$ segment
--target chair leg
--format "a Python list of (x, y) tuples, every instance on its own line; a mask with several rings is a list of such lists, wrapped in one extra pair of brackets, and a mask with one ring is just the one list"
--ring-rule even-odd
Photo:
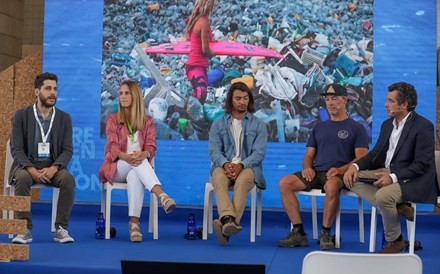
[(203, 224), (202, 235), (202, 239), (205, 240), (207, 239), (208, 230), (211, 229), (211, 234), (212, 232), (212, 193), (213, 189), (212, 185), (209, 182), (205, 184), (204, 204), (203, 217)]
[(359, 221), (359, 239), (361, 243), (364, 243), (365, 241), (364, 224), (364, 217), (363, 202), (362, 198), (359, 197), (358, 199), (358, 203)]
[[(10, 187), (6, 187), (5, 186), (3, 195), (5, 196), (9, 196), (10, 194)], [(5, 219), (8, 219), (8, 210), (3, 210), (2, 213), (3, 211), (3, 217), (1, 218)]]
[(257, 199), (258, 197), (257, 206), (257, 223), (256, 234), (257, 236), (261, 236), (262, 220), (262, 193), (261, 189), (258, 188), (257, 191)]
[(250, 242), (255, 242), (255, 238), (256, 214), (256, 185), (251, 191), (251, 214), (250, 233)]
[(407, 235), (409, 243), (409, 252), (410, 254), (414, 254), (414, 252), (415, 244), (414, 246), (415, 241), (415, 237), (416, 219), (416, 205), (415, 203), (411, 203), (411, 205), (414, 209), (414, 221), (411, 221), (413, 222), (407, 220), (406, 222), (407, 226)]
[(370, 233), (370, 239), (369, 248), (369, 252), (375, 252), (376, 238), (377, 220), (377, 210), (376, 208), (372, 206), (371, 212), (371, 216)]
[(102, 190), (101, 188), (101, 206), (100, 211), (105, 217), (105, 208), (106, 202), (105, 197), (106, 199), (106, 195), (105, 191), (104, 186), (106, 183), (103, 183), (101, 186)]
[(158, 200), (156, 199), (153, 200), (154, 206), (154, 217), (155, 215), (154, 224), (155, 224), (154, 228), (155, 232), (153, 234), (153, 239), (157, 240), (158, 238)]
[(57, 213), (57, 208), (58, 204), (59, 196), (60, 189), (58, 188), (53, 188), (52, 208), (51, 226), (51, 232), (55, 232), (56, 231), (55, 224)]
[(335, 233), (335, 248), (340, 248), (340, 224), (341, 214), (340, 209), (338, 209), (336, 215)]
[[(212, 224), (213, 222), (213, 198), (214, 192), (213, 187), (212, 190), (209, 191), (209, 197), (208, 210), (209, 208), (208, 215), (209, 213), (208, 220), (208, 233), (211, 234), (213, 233), (213, 228)], [(212, 185), (210, 186), (212, 187)]]
[(153, 199), (154, 199), (153, 194), (152, 196), (150, 191), (150, 197), (149, 212), (149, 216), (148, 231), (149, 233), (153, 233), (154, 231), (154, 223), (153, 225), (154, 218), (153, 213), (154, 215), (154, 210), (153, 208), (154, 206), (152, 198)]
[[(14, 186), (10, 186), (9, 193), (10, 196), (14, 196), (15, 194), (15, 190)], [(8, 219), (14, 219), (14, 211), (10, 210), (8, 212)], [(8, 234), (8, 238), (11, 239), (14, 237), (14, 234)]]
[(106, 197), (105, 208), (105, 239), (110, 239), (110, 225), (111, 207), (111, 196), (112, 188), (111, 184), (107, 183), (106, 184), (106, 190), (104, 190), (105, 192)]
[(110, 229), (108, 226), (107, 221), (106, 200), (106, 187), (108, 183), (103, 183), (101, 186), (101, 212), (102, 212), (105, 219), (105, 239), (107, 239), (107, 235), (110, 235)]
[(153, 239), (156, 240), (158, 239), (158, 201), (155, 195), (155, 194), (150, 192), (150, 200), (149, 219), (149, 230), (150, 234), (152, 231), (153, 235)]
[(318, 233), (317, 216), (317, 209), (316, 200), (316, 196), (312, 196), (311, 198), (312, 202), (312, 217), (313, 235), (313, 239), (318, 239)]
[[(13, 211), (3, 210), (3, 219), (11, 219), (13, 218), (12, 213), (13, 215)], [(4, 187), (4, 191), (3, 195), (5, 196), (7, 196), (11, 195), (10, 187), (6, 187), (5, 189)], [(9, 236), (9, 238), (13, 238), (13, 234), (8, 234)]]

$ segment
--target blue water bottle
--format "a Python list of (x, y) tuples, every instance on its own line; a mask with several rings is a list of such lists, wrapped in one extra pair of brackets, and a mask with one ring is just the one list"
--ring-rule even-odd
[(98, 216), (96, 220), (96, 224), (95, 239), (104, 239), (105, 237), (105, 222), (102, 211), (101, 213), (98, 213)]
[(191, 240), (196, 240), (197, 238), (197, 229), (196, 224), (195, 217), (193, 213), (189, 214), (187, 222), (187, 230), (186, 239)]

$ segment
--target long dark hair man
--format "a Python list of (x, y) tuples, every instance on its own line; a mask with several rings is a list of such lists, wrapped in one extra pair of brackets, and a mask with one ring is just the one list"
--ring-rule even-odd
[[(241, 230), (240, 221), (243, 214), (249, 191), (256, 186), (262, 189), (267, 188), (262, 172), (262, 162), (265, 155), (267, 139), (267, 131), (265, 123), (251, 113), (256, 111), (251, 90), (244, 83), (234, 83), (229, 90), (225, 104), (225, 115), (214, 121), (210, 130), (208, 148), (211, 161), (211, 181), (216, 199), (219, 218), (213, 221), (213, 227), (219, 243), (226, 246), (230, 237)], [(233, 196), (231, 201), (228, 192), (228, 186), (233, 186)]]

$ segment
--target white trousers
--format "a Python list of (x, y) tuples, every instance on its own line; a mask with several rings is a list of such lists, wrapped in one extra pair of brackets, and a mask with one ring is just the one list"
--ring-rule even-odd
[(129, 211), (129, 216), (140, 217), (143, 204), (144, 200), (144, 193), (146, 188), (151, 192), (152, 188), (157, 185), (161, 185), (161, 184), (154, 170), (146, 158), (141, 164), (135, 167), (126, 162), (122, 160), (118, 160), (117, 164), (117, 168), (115, 173), (113, 177), (113, 181), (118, 182), (127, 182), (128, 207)]

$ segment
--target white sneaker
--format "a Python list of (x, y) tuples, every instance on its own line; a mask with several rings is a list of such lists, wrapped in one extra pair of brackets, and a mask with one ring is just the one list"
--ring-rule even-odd
[(67, 230), (63, 229), (60, 225), (59, 227), (56, 231), (54, 235), (54, 241), (61, 243), (70, 243), (74, 242), (74, 239), (69, 235)]
[(32, 242), (33, 238), (32, 237), (31, 230), (28, 229), (26, 233), (24, 234), (18, 234), (17, 236), (13, 238), (12, 243), (20, 244), (24, 244)]

